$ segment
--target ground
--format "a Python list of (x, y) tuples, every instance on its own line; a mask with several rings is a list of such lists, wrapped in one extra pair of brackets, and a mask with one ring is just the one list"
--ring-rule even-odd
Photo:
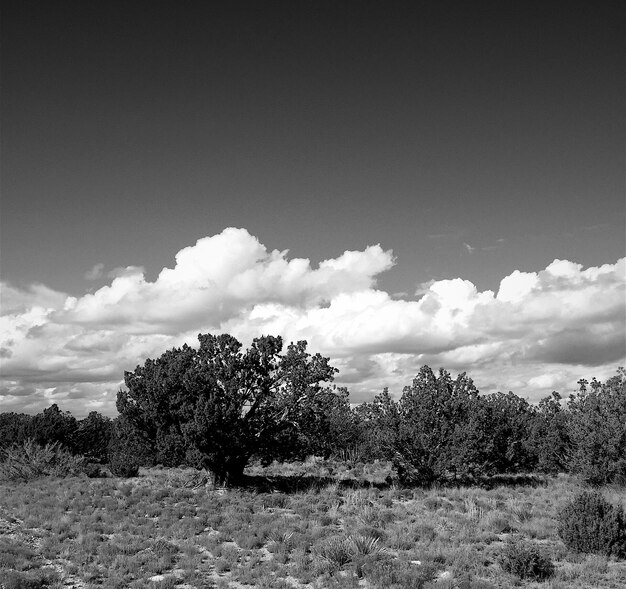
[[(390, 466), (384, 463), (366, 465), (312, 460), (303, 463), (248, 468), (250, 487), (235, 490), (213, 489), (202, 474), (190, 469), (142, 469), (138, 478), (42, 478), (26, 483), (0, 483), (0, 583), (5, 587), (206, 588), (210, 587), (311, 588), (465, 588), (543, 587), (552, 589), (617, 588), (626, 586), (626, 563), (601, 556), (576, 554), (565, 547), (557, 535), (557, 512), (584, 487), (572, 476), (532, 477), (502, 484), (494, 482), (492, 487), (437, 487), (426, 489), (406, 489), (389, 482)], [(543, 582), (520, 578), (503, 571), (502, 557), (508, 545), (523, 539), (532, 544), (555, 567), (552, 576)], [(626, 488), (606, 488), (602, 491), (611, 502), (626, 505)]]

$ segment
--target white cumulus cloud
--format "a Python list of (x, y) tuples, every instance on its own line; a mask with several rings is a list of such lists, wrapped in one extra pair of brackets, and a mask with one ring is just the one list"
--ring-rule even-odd
[(534, 401), (556, 388), (567, 394), (580, 377), (607, 378), (626, 357), (625, 260), (586, 269), (570, 261), (556, 260), (547, 267), (533, 272), (514, 270), (502, 279), (498, 291), (479, 291), (471, 281), (459, 278), (422, 284), (418, 299), (399, 298), (377, 288), (376, 277), (396, 263), (392, 253), (375, 244), (360, 251), (349, 251), (313, 266), (308, 259), (289, 258), (288, 251), (270, 251), (244, 229), (229, 228), (217, 235), (203, 238), (177, 253), (173, 267), (163, 269), (154, 281), (147, 281), (143, 267), (129, 266), (109, 274), (110, 282), (94, 292), (73, 298), (38, 284), (24, 289), (3, 283), (0, 325), (0, 360), (2, 367), (0, 410), (38, 411), (53, 401), (81, 416), (94, 409), (114, 415), (115, 396), (126, 370), (132, 370), (137, 364), (183, 342), (195, 345), (198, 332), (230, 332), (245, 343), (262, 334), (282, 335), (287, 342), (306, 338), (311, 350), (329, 356), (340, 371), (337, 381), (348, 385), (355, 401), (369, 398), (386, 386), (397, 395), (423, 364), (468, 372), (484, 392), (509, 389)]

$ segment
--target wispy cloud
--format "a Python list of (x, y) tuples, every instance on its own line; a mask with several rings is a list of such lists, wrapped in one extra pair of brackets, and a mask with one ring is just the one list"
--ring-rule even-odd
[(84, 278), (89, 281), (94, 281), (100, 279), (103, 275), (104, 265), (103, 263), (99, 263), (94, 265), (91, 269), (84, 273)]
[(607, 377), (626, 356), (625, 322), (625, 260), (586, 269), (572, 262), (558, 259), (539, 272), (514, 271), (502, 279), (498, 291), (479, 291), (472, 282), (459, 278), (431, 281), (418, 287), (419, 300), (409, 299), (402, 293), (390, 294), (377, 288), (376, 277), (396, 263), (392, 253), (375, 244), (361, 251), (347, 251), (314, 267), (308, 259), (289, 258), (288, 251), (270, 251), (244, 229), (229, 228), (179, 251), (174, 268), (164, 268), (155, 281), (148, 281), (142, 268), (131, 266), (116, 271), (108, 284), (81, 297), (71, 297), (36, 284), (25, 290), (3, 284), (3, 316), (0, 324), (3, 378), (0, 403), (6, 410), (37, 410), (54, 401), (79, 414), (95, 409), (113, 414), (115, 395), (125, 371), (173, 346), (196, 343), (197, 332), (230, 332), (247, 343), (260, 334), (281, 334), (288, 342), (307, 338), (311, 349), (330, 356), (358, 402), (387, 386), (397, 394), (423, 363), (469, 372), (483, 390), (512, 390), (535, 399), (550, 392), (548, 388), (572, 387), (580, 377)]
[(583, 226), (583, 230), (588, 231), (598, 231), (607, 229), (610, 227), (610, 223), (598, 223), (600, 224), (596, 224), (585, 226)]

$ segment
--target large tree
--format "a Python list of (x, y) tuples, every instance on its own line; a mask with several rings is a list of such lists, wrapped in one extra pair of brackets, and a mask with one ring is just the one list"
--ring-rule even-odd
[(113, 424), (111, 419), (96, 412), (95, 410), (89, 413), (88, 417), (78, 422), (78, 428), (75, 435), (75, 440), (76, 452), (83, 455), (90, 461), (102, 462), (106, 462), (108, 458), (108, 454), (107, 450), (112, 434)]
[(72, 452), (76, 452), (76, 433), (78, 429), (78, 422), (69, 411), (64, 412), (60, 410), (56, 403), (31, 418), (29, 436), (37, 443), (43, 445), (50, 443), (58, 442)]
[(562, 406), (561, 395), (554, 390), (551, 395), (541, 400), (539, 404), (531, 409), (529, 433), (527, 444), (535, 463), (535, 469), (541, 472), (554, 474), (566, 471), (568, 466), (567, 462), (572, 450), (571, 445), (569, 428), (570, 412)]
[(286, 436), (285, 432), (296, 432), (300, 427), (300, 420), (316, 407), (326, 406), (318, 401), (330, 392), (322, 384), (331, 381), (336, 370), (330, 366), (327, 358), (307, 353), (305, 341), (289, 345), (283, 355), (281, 337), (266, 336), (255, 339), (249, 349), (244, 351), (240, 342), (230, 335), (200, 334), (198, 350), (187, 345), (167, 351), (156, 360), (149, 359), (133, 371), (124, 373), (127, 390), (119, 391), (117, 401), (118, 412), (155, 446), (158, 462), (173, 465), (184, 463), (207, 469), (212, 473), (216, 484), (236, 485), (250, 457), (260, 453), (271, 453), (275, 439), (297, 440), (297, 435)]
[(441, 369), (436, 375), (427, 365), (420, 369), (411, 386), (405, 387), (398, 405), (400, 419), (395, 441), (395, 456), (401, 478), (403, 474), (407, 481), (426, 483), (445, 479), (448, 475), (461, 476), (483, 473), (487, 461), (484, 419), (479, 393), (471, 379), (464, 372), (453, 379), (448, 371)]
[(10, 412), (11, 413), (0, 413), (0, 448), (6, 448), (24, 442), (31, 434), (31, 424), (33, 417), (29, 415)]
[(626, 370), (620, 366), (616, 375), (601, 383), (594, 378), (590, 383), (586, 380), (579, 381), (579, 393), (570, 396), (568, 407), (571, 416), (567, 425), (572, 447), (570, 455), (570, 468), (591, 484), (601, 484), (613, 482), (626, 483)]
[(364, 409), (360, 411), (361, 418), (375, 433), (373, 438), (392, 461), (402, 482), (413, 484), (428, 484), (452, 477), (482, 474), (490, 468), (490, 460), (485, 422), (485, 405), (471, 379), (463, 373), (454, 380), (447, 371), (441, 369), (437, 375), (427, 366), (423, 366), (410, 386), (405, 387), (401, 399), (395, 402), (386, 390)]

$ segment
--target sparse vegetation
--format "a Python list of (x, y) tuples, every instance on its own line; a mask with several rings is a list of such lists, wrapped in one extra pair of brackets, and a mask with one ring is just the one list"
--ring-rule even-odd
[(498, 559), (499, 563), (505, 572), (512, 574), (522, 579), (526, 579), (538, 581), (543, 581), (553, 576), (555, 568), (550, 558), (544, 554), (538, 545), (525, 541), (512, 542), (507, 544)]
[(45, 476), (65, 476), (74, 475), (84, 471), (86, 464), (85, 459), (81, 456), (74, 456), (58, 442), (49, 443), (43, 446), (29, 439), (21, 443), (5, 449), (0, 449), (0, 480), (11, 481), (28, 481)]
[(585, 553), (593, 553), (620, 558), (626, 558), (626, 515), (622, 507), (609, 503), (600, 492), (583, 492), (563, 509), (559, 516), (559, 524), (558, 533), (565, 544), (571, 549)]
[[(385, 391), (372, 402), (350, 408), (347, 390), (322, 386), (336, 372), (322, 356), (307, 354), (305, 341), (290, 345), (282, 356), (280, 338), (259, 338), (247, 352), (232, 336), (200, 336), (201, 350), (175, 349), (125, 375), (128, 389), (118, 394), (119, 417), (112, 421), (93, 413), (80, 422), (54, 405), (35, 417), (0, 413), (0, 588), (17, 587), (191, 587), (342, 588), (364, 586), (368, 589), (439, 588), (491, 589), (549, 581), (551, 589), (626, 586), (626, 529), (624, 476), (626, 371), (604, 383), (580, 381), (580, 391), (565, 407), (556, 392), (535, 408), (512, 393), (481, 397), (469, 377), (423, 368), (397, 402)], [(599, 486), (590, 494), (587, 484)]]
[[(159, 463), (175, 466), (185, 464), (210, 470), (217, 485), (237, 485), (246, 465), (254, 454), (269, 460), (277, 456), (297, 455), (309, 449), (313, 438), (323, 438), (328, 429), (328, 418), (337, 396), (333, 390), (322, 386), (324, 382), (332, 381), (336, 369), (330, 366), (328, 358), (307, 353), (305, 341), (289, 345), (285, 353), (281, 354), (283, 343), (280, 337), (265, 336), (254, 340), (250, 348), (242, 352), (242, 344), (230, 335), (200, 334), (198, 350), (186, 345), (167, 351), (155, 360), (148, 359), (133, 371), (125, 373), (126, 390), (119, 390), (116, 407), (129, 426), (150, 443)], [(308, 431), (308, 436), (302, 436), (302, 431)]]
[[(614, 587), (626, 584), (626, 562), (614, 556), (585, 556), (563, 543), (558, 534), (558, 518), (567, 505), (566, 497), (578, 494), (583, 488), (575, 478), (565, 476), (527, 479), (526, 484), (456, 487), (407, 488), (385, 482), (393, 466), (386, 461), (361, 466), (362, 476), (353, 477), (354, 465), (333, 460), (311, 459), (300, 463), (263, 465), (255, 463), (245, 471), (249, 487), (226, 490), (214, 487), (193, 469), (141, 468), (136, 478), (75, 476), (0, 483), (0, 571), (17, 586), (15, 579), (39, 579), (55, 588), (59, 583), (89, 589), (100, 587), (283, 587), (318, 589), (366, 586), (372, 589), (421, 587), (425, 589), (468, 587), (476, 589), (528, 586), (547, 578), (555, 589)], [(610, 489), (612, 502), (626, 502), (626, 490)]]

